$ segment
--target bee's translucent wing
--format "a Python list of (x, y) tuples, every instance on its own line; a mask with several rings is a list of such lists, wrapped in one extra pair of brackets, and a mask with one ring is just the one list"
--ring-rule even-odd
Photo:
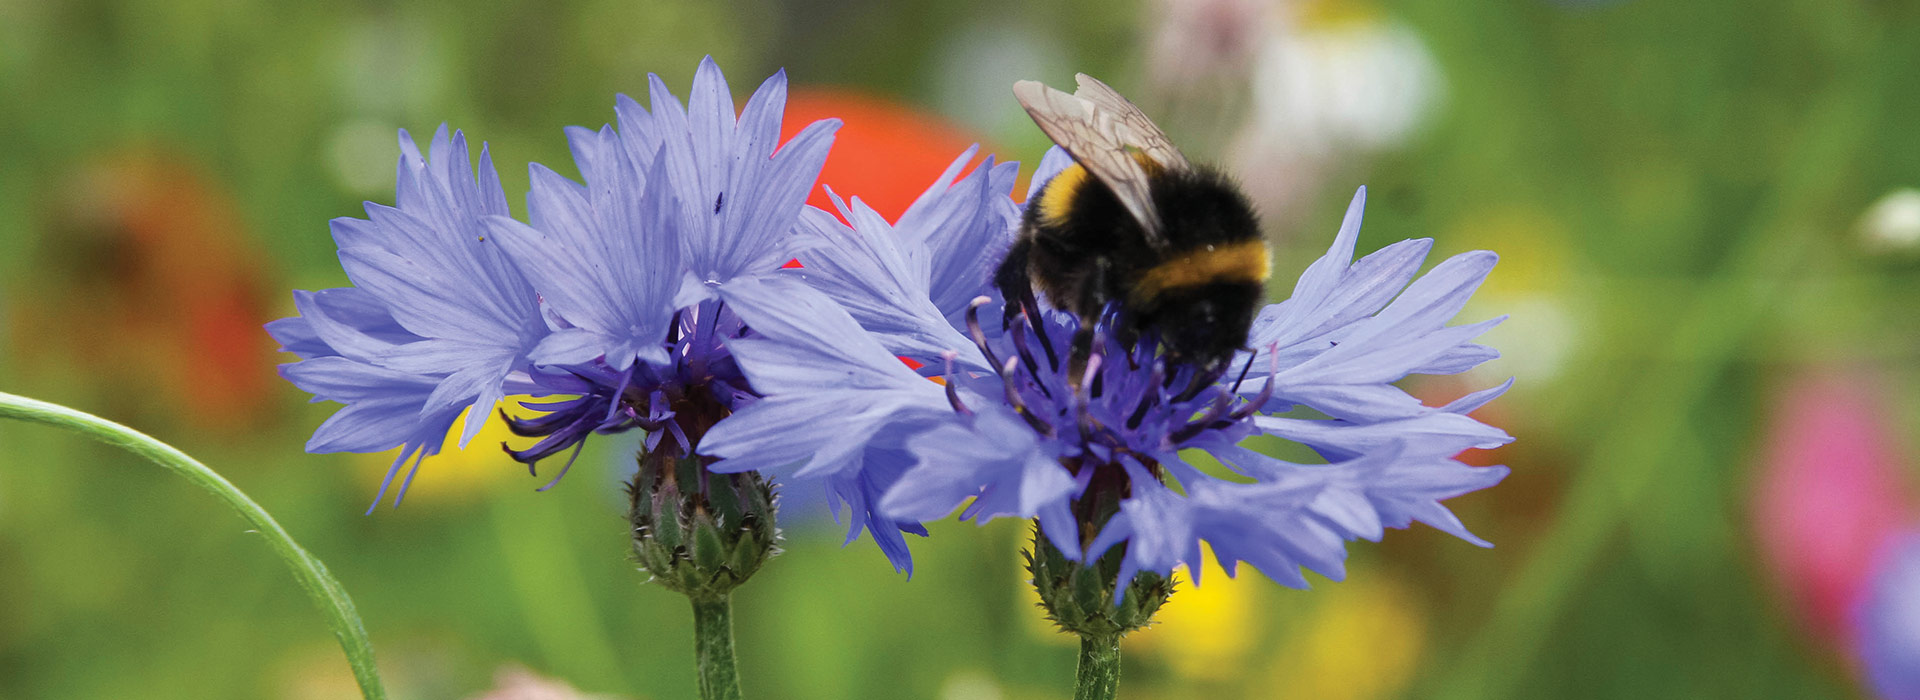
[(1076, 75), (1078, 87), (1075, 96), (1092, 103), (1102, 112), (1112, 116), (1123, 129), (1121, 137), (1125, 144), (1137, 149), (1162, 166), (1177, 171), (1191, 171), (1192, 166), (1161, 129), (1156, 125), (1134, 104), (1102, 81), (1082, 73)]
[(1133, 130), (1098, 103), (1048, 87), (1035, 81), (1018, 81), (1014, 87), (1015, 95), (1034, 121), (1049, 138), (1071, 154), (1075, 161), (1107, 186), (1135, 219), (1141, 223), (1153, 247), (1165, 249), (1167, 242), (1153, 205), (1148, 171), (1129, 151), (1128, 135)]

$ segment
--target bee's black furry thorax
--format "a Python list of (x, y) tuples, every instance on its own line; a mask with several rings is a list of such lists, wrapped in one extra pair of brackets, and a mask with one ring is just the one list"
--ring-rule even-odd
[[(1145, 329), (1154, 329), (1170, 361), (1209, 365), (1222, 363), (1245, 344), (1247, 331), (1264, 295), (1266, 252), (1258, 221), (1248, 200), (1226, 176), (1206, 167), (1183, 171), (1156, 170), (1151, 178), (1153, 203), (1166, 244), (1156, 247), (1144, 226), (1130, 215), (1108, 187), (1072, 167), (1043, 186), (1027, 204), (1020, 235), (996, 272), (995, 281), (1013, 310), (1034, 291), (1044, 294), (1053, 307), (1073, 312), (1089, 325), (1111, 301), (1121, 306), (1119, 333), (1136, 338)], [(1055, 187), (1070, 187), (1071, 191), (1048, 192)]]

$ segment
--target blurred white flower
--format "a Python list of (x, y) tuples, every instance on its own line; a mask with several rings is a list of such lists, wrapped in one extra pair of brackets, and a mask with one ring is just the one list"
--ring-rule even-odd
[(990, 134), (1020, 133), (1032, 130), (1032, 123), (1012, 97), (1011, 86), (1018, 80), (1039, 79), (1057, 80), (1071, 72), (1057, 41), (1022, 25), (993, 22), (971, 24), (948, 35), (936, 54), (937, 67), (932, 78), (937, 109), (939, 113), (979, 133)]
[(1255, 55), (1249, 88), (1251, 109), (1232, 150), (1233, 169), (1269, 218), (1294, 216), (1298, 204), (1314, 196), (1329, 167), (1345, 156), (1397, 146), (1413, 134), (1435, 110), (1444, 93), (1443, 76), (1425, 44), (1413, 29), (1394, 20), (1365, 17), (1333, 22), (1272, 22)]
[(940, 700), (1002, 700), (1004, 694), (998, 682), (989, 675), (978, 671), (969, 670), (955, 673), (943, 683), (939, 696)]
[(1255, 106), (1250, 125), (1258, 136), (1281, 137), (1288, 146), (1309, 151), (1329, 152), (1346, 146), (1373, 149), (1400, 144), (1431, 110), (1441, 94), (1441, 76), (1424, 43), (1412, 29), (1395, 21), (1342, 23), (1331, 27), (1304, 29), (1271, 36), (1259, 50), (1251, 89)]
[(1862, 244), (1870, 250), (1877, 252), (1910, 252), (1920, 245), (1920, 191), (1912, 188), (1901, 188), (1886, 194), (1869, 207), (1858, 222), (1857, 231)]

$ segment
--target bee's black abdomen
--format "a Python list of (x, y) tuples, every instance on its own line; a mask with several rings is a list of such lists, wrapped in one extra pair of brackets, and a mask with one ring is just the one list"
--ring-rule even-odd
[(1210, 245), (1228, 244), (1262, 238), (1260, 228), (1250, 202), (1226, 175), (1210, 168), (1198, 167), (1191, 171), (1169, 174), (1154, 181), (1154, 200), (1168, 238), (1175, 252)]

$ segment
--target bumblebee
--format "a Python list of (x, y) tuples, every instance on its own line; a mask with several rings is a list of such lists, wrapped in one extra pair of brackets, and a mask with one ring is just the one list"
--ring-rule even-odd
[(1018, 237), (994, 273), (1011, 315), (1016, 304), (1033, 305), (1035, 291), (1045, 294), (1051, 305), (1079, 316), (1085, 334), (1111, 302), (1119, 306), (1116, 333), (1129, 344), (1151, 331), (1168, 364), (1187, 363), (1209, 370), (1219, 370), (1245, 344), (1270, 271), (1269, 252), (1250, 202), (1234, 183), (1218, 170), (1190, 163), (1134, 104), (1099, 80), (1080, 73), (1077, 91), (1071, 95), (1030, 80), (1015, 83), (1014, 94), (1042, 131), (1076, 161), (1044, 184), (1027, 205)]

